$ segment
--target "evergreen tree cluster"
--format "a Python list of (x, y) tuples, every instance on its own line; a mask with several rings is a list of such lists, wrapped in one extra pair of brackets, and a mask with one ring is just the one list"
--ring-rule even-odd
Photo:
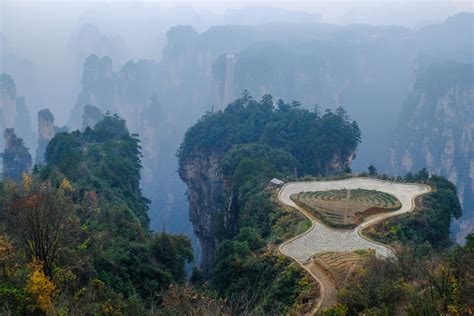
[(312, 175), (329, 173), (343, 170), (344, 166), (338, 169), (330, 163), (335, 160), (340, 161), (352, 156), (361, 140), (361, 135), (356, 121), (351, 121), (343, 108), (339, 108), (334, 111), (328, 109), (322, 114), (303, 109), (298, 101), (288, 105), (281, 100), (276, 103), (276, 108), (270, 95), (263, 96), (260, 102), (255, 101), (245, 92), (242, 97), (233, 102), (222, 111), (216, 112), (209, 112), (200, 119), (198, 123), (193, 126), (186, 132), (184, 140), (178, 152), (178, 156), (181, 165), (185, 158), (196, 152), (206, 153), (215, 152), (222, 155), (230, 149), (236, 146), (246, 144), (260, 144), (285, 151), (293, 156), (296, 162), (296, 170), (299, 175), (313, 174)]

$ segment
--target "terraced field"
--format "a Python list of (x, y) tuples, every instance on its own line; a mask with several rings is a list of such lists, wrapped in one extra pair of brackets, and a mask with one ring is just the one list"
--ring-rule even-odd
[(338, 289), (344, 282), (351, 271), (364, 261), (367, 256), (369, 252), (326, 252), (317, 254), (313, 258), (313, 262), (317, 264), (330, 274)]
[(336, 227), (353, 227), (359, 224), (368, 216), (383, 212), (395, 211), (401, 207), (401, 202), (394, 196), (387, 193), (374, 190), (358, 189), (343, 189), (341, 190), (334, 190), (310, 192), (303, 192), (291, 195), (291, 199), (299, 206), (308, 210), (328, 225)]

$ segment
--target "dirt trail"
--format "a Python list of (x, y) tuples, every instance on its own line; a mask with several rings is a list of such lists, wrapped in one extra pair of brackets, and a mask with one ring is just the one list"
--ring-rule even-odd
[(334, 280), (330, 276), (327, 271), (326, 271), (319, 265), (314, 262), (310, 262), (305, 264), (304, 265), (308, 271), (310, 271), (313, 276), (315, 276), (321, 285), (321, 298), (318, 304), (318, 308), (315, 312), (318, 310), (323, 310), (336, 304), (337, 302), (337, 291), (336, 286)]
[[(315, 278), (320, 284), (320, 298), (312, 314), (316, 314), (321, 309), (332, 306), (336, 303), (336, 285), (326, 271), (312, 261), (312, 255), (324, 252), (349, 252), (360, 249), (370, 249), (375, 250), (377, 256), (387, 257), (395, 255), (393, 249), (386, 245), (373, 241), (361, 234), (361, 230), (369, 226), (391, 217), (407, 213), (415, 209), (415, 197), (430, 192), (430, 188), (426, 185), (398, 183), (368, 178), (350, 178), (345, 180), (327, 181), (297, 182), (285, 184), (281, 189), (278, 196), (279, 201), (286, 205), (298, 210), (311, 220), (313, 226), (305, 232), (285, 242), (279, 246), (279, 251), (297, 262)], [(350, 190), (358, 188), (381, 191), (395, 195), (403, 205), (398, 211), (377, 214), (369, 217), (366, 221), (352, 230), (346, 230), (334, 229), (324, 225), (316, 218), (294, 203), (290, 197), (296, 193), (314, 191), (322, 191), (346, 189)]]

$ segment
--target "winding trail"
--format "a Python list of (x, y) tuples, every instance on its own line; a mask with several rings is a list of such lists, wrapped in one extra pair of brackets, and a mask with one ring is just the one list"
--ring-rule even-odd
[[(325, 271), (310, 259), (316, 254), (326, 252), (350, 252), (360, 249), (370, 249), (375, 250), (376, 255), (382, 257), (396, 256), (394, 250), (390, 247), (372, 240), (362, 235), (361, 231), (367, 227), (391, 217), (407, 213), (415, 209), (415, 198), (431, 191), (430, 187), (422, 184), (409, 184), (392, 182), (369, 178), (350, 178), (341, 180), (325, 181), (291, 182), (284, 185), (279, 192), (278, 198), (280, 202), (301, 212), (312, 221), (312, 225), (307, 231), (285, 242), (279, 246), (279, 251), (284, 255), (293, 259), (312, 275), (320, 284), (320, 298), (312, 313), (314, 314), (320, 309), (334, 305), (336, 292), (335, 285)], [(368, 217), (362, 224), (351, 230), (334, 229), (323, 224), (313, 215), (303, 209), (293, 202), (290, 197), (294, 194), (303, 192), (337, 190), (344, 189), (360, 189), (375, 190), (391, 194), (398, 198), (402, 205), (400, 209), (396, 211), (377, 214)]]

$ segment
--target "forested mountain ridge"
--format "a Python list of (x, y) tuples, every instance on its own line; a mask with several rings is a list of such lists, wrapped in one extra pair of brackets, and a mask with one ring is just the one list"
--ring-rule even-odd
[[(360, 138), (360, 132), (356, 122), (350, 120), (342, 107), (334, 111), (328, 110), (323, 114), (306, 110), (297, 102), (287, 104), (280, 100), (274, 104), (271, 96), (266, 95), (258, 103), (245, 91), (243, 96), (230, 104), (225, 110), (207, 113), (187, 131), (178, 153), (180, 176), (187, 185), (190, 208), (190, 218), (200, 242), (202, 257), (201, 267), (206, 277), (211, 277), (211, 285), (226, 297), (246, 292), (253, 288), (253, 302), (251, 307), (269, 312), (281, 313), (293, 309), (303, 294), (310, 290), (298, 285), (303, 272), (298, 268), (276, 263), (274, 247), (282, 240), (282, 232), (292, 231), (294, 224), (291, 215), (282, 213), (272, 199), (271, 191), (265, 190), (273, 177), (287, 178), (315, 174), (330, 174), (348, 172)], [(273, 279), (287, 283), (268, 283)], [(276, 301), (280, 304), (275, 306), (269, 302)]]
[[(217, 244), (224, 236), (231, 236), (237, 229), (240, 182), (246, 182), (248, 177), (258, 170), (261, 174), (256, 174), (254, 180), (262, 181), (266, 175), (268, 181), (275, 176), (282, 175), (331, 174), (349, 169), (357, 146), (360, 141), (360, 132), (356, 122), (350, 121), (342, 107), (335, 112), (328, 110), (322, 115), (301, 108), (299, 103), (286, 104), (280, 100), (275, 109), (271, 95), (265, 95), (259, 103), (244, 92), (244, 96), (231, 103), (225, 110), (213, 113), (209, 112), (187, 131), (178, 153), (180, 176), (188, 186), (190, 206), (190, 219), (201, 244), (203, 259), (202, 267), (207, 273), (211, 269)], [(218, 236), (217, 229), (222, 230), (223, 235)], [(224, 197), (227, 190), (228, 196)]]
[(153, 307), (159, 293), (173, 282), (185, 281), (184, 263), (193, 259), (190, 241), (185, 236), (175, 236), (164, 233), (151, 233), (148, 226), (148, 201), (142, 194), (139, 188), (141, 157), (138, 137), (128, 132), (124, 121), (117, 116), (106, 116), (92, 128), (86, 128), (84, 132), (58, 133), (47, 146), (44, 165), (35, 167), (33, 175), (24, 175), (20, 184), (4, 180), (0, 186), (1, 191), (0, 230), (1, 238), (0, 307), (18, 313), (87, 314), (140, 314)]

